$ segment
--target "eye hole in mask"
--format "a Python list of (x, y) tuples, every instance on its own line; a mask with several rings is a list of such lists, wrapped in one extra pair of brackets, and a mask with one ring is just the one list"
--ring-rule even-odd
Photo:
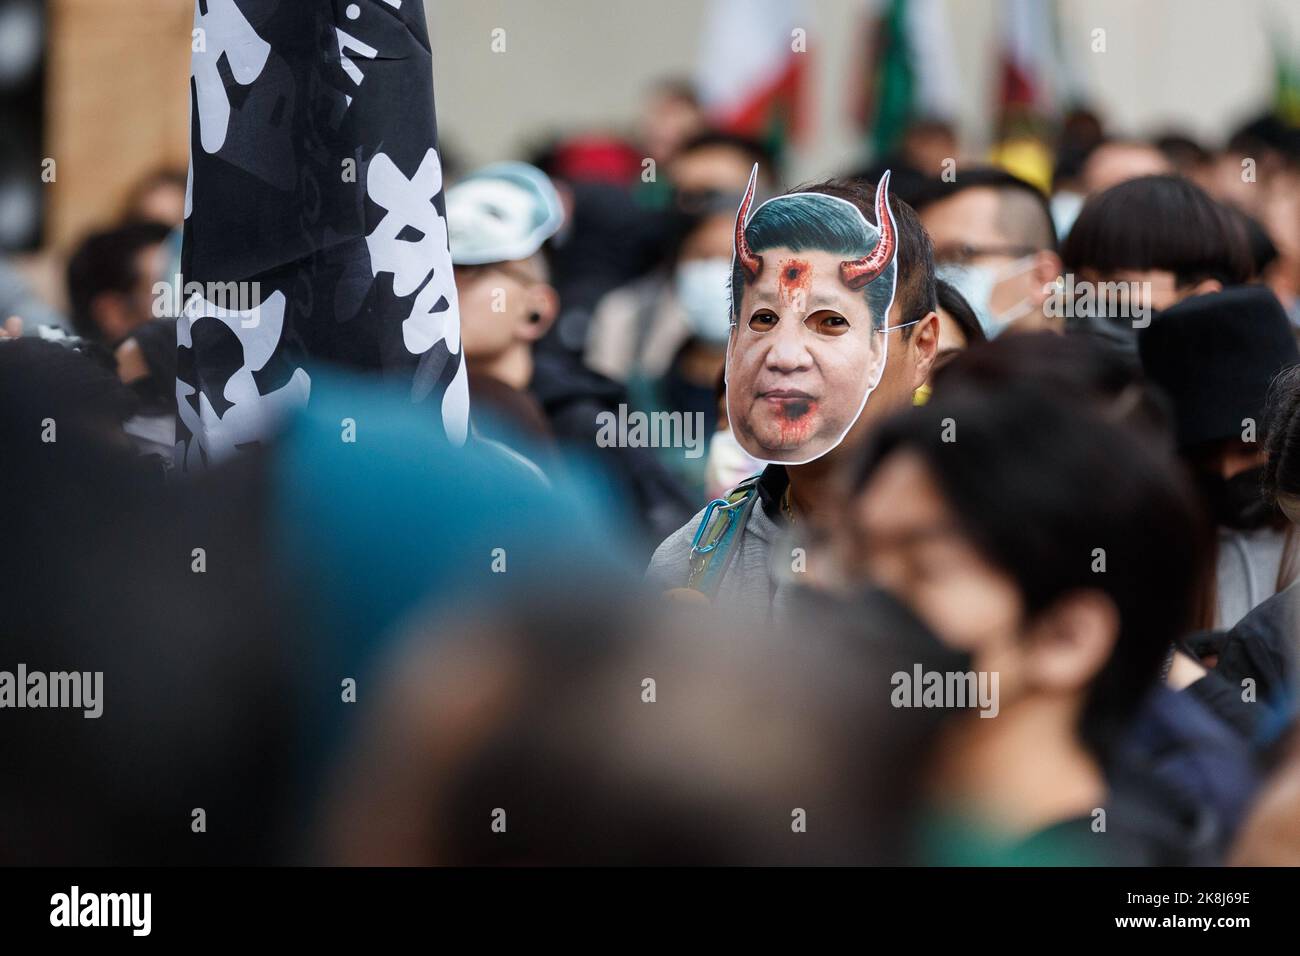
[[(841, 336), (851, 329), (852, 325), (846, 317), (839, 313), (829, 310), (823, 310), (812, 314), (805, 318), (803, 323), (806, 328), (820, 336), (829, 338)], [(780, 317), (770, 310), (764, 309), (753, 314), (747, 324), (750, 330), (758, 334), (765, 334), (774, 330), (780, 321)]]

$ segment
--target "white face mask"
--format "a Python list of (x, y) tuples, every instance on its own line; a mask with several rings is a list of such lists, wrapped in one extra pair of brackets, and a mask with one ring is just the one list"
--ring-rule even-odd
[(706, 492), (711, 499), (724, 496), (743, 480), (762, 471), (763, 465), (748, 455), (736, 440), (731, 430), (720, 430), (711, 437), (706, 462), (705, 474)]
[(721, 345), (726, 343), (730, 329), (731, 289), (732, 263), (728, 257), (682, 261), (678, 266), (674, 278), (675, 294), (688, 327), (695, 336), (710, 344)]
[(994, 313), (990, 304), (994, 289), (1000, 282), (1027, 272), (1034, 267), (1035, 254), (1030, 254), (1014, 261), (1002, 269), (995, 269), (987, 266), (971, 265), (941, 264), (936, 267), (936, 276), (956, 288), (971, 307), (987, 337), (992, 340), (1011, 323), (1033, 311), (1034, 305), (1028, 297), (1002, 313)]

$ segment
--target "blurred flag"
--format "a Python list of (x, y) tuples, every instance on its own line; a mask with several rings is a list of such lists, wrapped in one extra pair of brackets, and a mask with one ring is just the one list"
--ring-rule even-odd
[(259, 441), (277, 417), (309, 400), (313, 367), (328, 362), (373, 370), (409, 389), (411, 401), (429, 404), (451, 442), (462, 443), (467, 431), (468, 393), (448, 244), (433, 98), (431, 55), (423, 3), (418, 0), (196, 0), (191, 79), (191, 161), (182, 258), (183, 286), (172, 294), (184, 305), (178, 322), (177, 467), (197, 468)]
[(1043, 125), (1059, 112), (1062, 83), (1057, 69), (1063, 61), (1057, 46), (1053, 6), (1040, 0), (1004, 0), (1002, 19), (999, 114), (1000, 137), (1041, 132)]
[(1003, 0), (1001, 62), (996, 138), (989, 160), (1050, 194), (1054, 155), (1048, 143), (1061, 112), (1064, 98), (1071, 95), (1072, 81), (1057, 41), (1058, 32), (1054, 5), (1040, 0)]
[(1300, 60), (1295, 57), (1285, 41), (1286, 31), (1280, 25), (1273, 32), (1272, 44), (1275, 69), (1274, 112), (1278, 119), (1293, 127), (1300, 127)]
[(872, 155), (878, 159), (896, 150), (909, 124), (918, 119), (953, 120), (958, 114), (956, 69), (951, 34), (942, 0), (869, 0), (865, 5), (862, 54), (855, 62), (858, 70), (855, 115), (861, 127), (869, 133)]
[(760, 139), (779, 157), (787, 143), (803, 133), (808, 123), (805, 87), (810, 70), (807, 33), (811, 24), (803, 0), (709, 0), (701, 42), (697, 86), (702, 103), (713, 122), (721, 128)]

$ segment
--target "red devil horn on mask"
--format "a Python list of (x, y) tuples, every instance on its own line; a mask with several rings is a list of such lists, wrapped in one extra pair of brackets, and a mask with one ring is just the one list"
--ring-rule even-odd
[(756, 163), (752, 170), (745, 193), (738, 210), (735, 228), (735, 257), (742, 267), (748, 281), (753, 282), (757, 278), (762, 266), (762, 258), (751, 250), (745, 236), (746, 223), (755, 193), (758, 164)]
[(894, 220), (888, 204), (888, 185), (890, 174), (887, 170), (882, 176), (877, 187), (875, 202), (876, 219), (880, 235), (878, 242), (869, 254), (859, 259), (841, 261), (839, 268), (842, 280), (850, 289), (858, 290), (878, 277), (893, 259), (896, 248), (896, 232)]

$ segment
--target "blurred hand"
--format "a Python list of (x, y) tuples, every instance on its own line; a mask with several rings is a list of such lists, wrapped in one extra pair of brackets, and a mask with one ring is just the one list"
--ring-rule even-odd
[(1181, 690), (1203, 677), (1208, 673), (1207, 669), (1198, 662), (1180, 650), (1175, 652), (1172, 664), (1166, 679), (1167, 684), (1174, 690)]
[(114, 351), (119, 379), (125, 384), (130, 384), (149, 375), (149, 369), (142, 351), (135, 340), (129, 338)]

